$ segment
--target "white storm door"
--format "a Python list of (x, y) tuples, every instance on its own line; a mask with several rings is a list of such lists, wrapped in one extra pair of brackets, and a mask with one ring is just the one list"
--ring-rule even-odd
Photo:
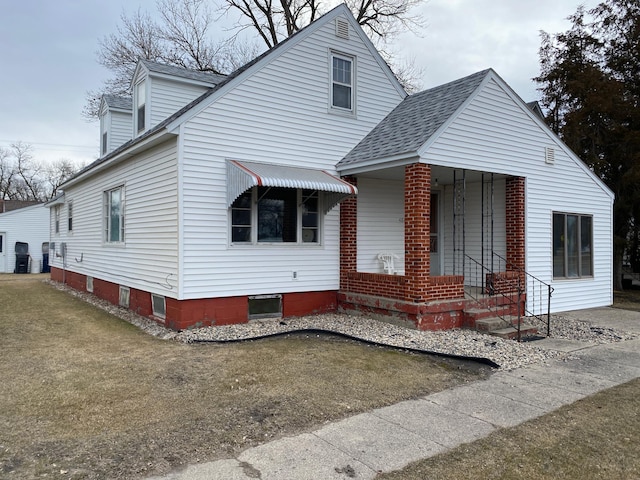
[(437, 276), (441, 275), (441, 257), (440, 248), (442, 243), (440, 236), (440, 218), (439, 197), (439, 193), (432, 193), (430, 203), (430, 276)]

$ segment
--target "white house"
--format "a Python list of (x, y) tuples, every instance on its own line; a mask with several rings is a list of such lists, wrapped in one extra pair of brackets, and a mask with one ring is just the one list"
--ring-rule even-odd
[[(63, 185), (64, 196), (51, 203), (52, 277), (152, 317), (174, 329), (242, 322), (266, 316), (294, 316), (341, 309), (366, 311), (407, 318), (421, 328), (444, 328), (463, 324), (466, 291), (505, 292), (507, 282), (518, 282), (531, 310), (541, 310), (537, 291), (545, 284), (554, 288), (554, 310), (611, 304), (611, 194), (491, 69), (409, 97), (344, 4), (235, 72), (224, 77), (141, 61), (132, 79), (132, 103), (106, 97), (101, 108), (102, 156)], [(55, 211), (66, 228), (55, 229)], [(529, 285), (531, 274), (543, 281)]]
[[(43, 244), (49, 242), (49, 227), (50, 213), (43, 203), (8, 211), (0, 214), (0, 273), (37, 273), (41, 271), (43, 256)], [(29, 256), (24, 264), (25, 257), (20, 254), (21, 263), (16, 261), (16, 242), (28, 245), (28, 252)]]

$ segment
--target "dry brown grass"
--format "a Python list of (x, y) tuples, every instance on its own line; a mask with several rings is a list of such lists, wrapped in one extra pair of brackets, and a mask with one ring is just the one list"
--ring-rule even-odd
[(64, 474), (64, 478), (135, 478), (162, 473), (183, 464), (216, 459), (279, 436), (298, 433), (348, 415), (438, 391), (482, 375), (487, 371), (463, 369), (459, 365), (430, 357), (369, 346), (331, 336), (299, 335), (229, 345), (188, 345), (159, 340), (114, 317), (29, 276), (0, 276), (0, 478), (24, 479)]
[(604, 391), (514, 428), (500, 430), (484, 439), (458, 447), (449, 452), (413, 464), (400, 471), (378, 476), (376, 480), (415, 480), (419, 479), (440, 480), (513, 479), (541, 480), (612, 479), (639, 479), (640, 473), (640, 380), (635, 381)]

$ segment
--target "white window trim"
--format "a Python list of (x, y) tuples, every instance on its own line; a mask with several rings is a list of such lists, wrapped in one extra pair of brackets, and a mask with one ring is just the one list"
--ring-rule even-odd
[[(329, 68), (328, 88), (329, 94), (328, 104), (330, 113), (340, 114), (347, 116), (356, 116), (357, 96), (356, 94), (357, 90), (357, 79), (356, 56), (334, 50), (329, 50), (328, 60)], [(333, 59), (336, 58), (351, 61), (351, 108), (349, 109), (333, 105), (333, 86), (334, 82), (333, 77)]]
[[(103, 193), (103, 223), (102, 227), (103, 233), (103, 245), (125, 245), (125, 211), (126, 205), (125, 186), (124, 184), (105, 190)], [(119, 241), (110, 241), (111, 223), (111, 218), (108, 207), (109, 201), (109, 193), (117, 190), (121, 190), (121, 194), (120, 205), (121, 203), (120, 214), (120, 224)]]
[(67, 231), (69, 234), (73, 234), (73, 201), (69, 201), (67, 207)]
[[(134, 88), (133, 111), (134, 138), (146, 131), (149, 124), (149, 110), (148, 106), (149, 94), (149, 86), (146, 78), (145, 79), (135, 84)], [(140, 126), (138, 124), (138, 111), (140, 106), (144, 106), (144, 125)], [(141, 87), (144, 87), (144, 102), (140, 105), (139, 92)]]
[(251, 241), (247, 242), (233, 242), (232, 237), (232, 206), (228, 210), (228, 242), (230, 246), (249, 246), (253, 247), (258, 246), (272, 246), (286, 248), (296, 247), (315, 248), (323, 245), (324, 225), (325, 216), (323, 206), (323, 196), (321, 191), (318, 191), (318, 225), (317, 242), (304, 242), (302, 238), (303, 233), (302, 218), (303, 213), (302, 208), (302, 189), (296, 189), (297, 216), (296, 235), (296, 242), (259, 242), (257, 238), (258, 209), (257, 207), (258, 199), (257, 195), (258, 187), (252, 187), (251, 196)]
[[(552, 240), (552, 260), (552, 277), (554, 281), (572, 281), (589, 280), (594, 278), (594, 265), (595, 261), (594, 254), (594, 241), (595, 237), (594, 232), (594, 214), (584, 214), (561, 211), (552, 211), (552, 224), (551, 228)], [(578, 266), (579, 274), (576, 276), (566, 276), (567, 271), (568, 257), (566, 239), (563, 248), (563, 254), (564, 258), (563, 263), (564, 271), (562, 276), (555, 276), (554, 272), (555, 268), (553, 255), (554, 230), (553, 218), (556, 214), (564, 216), (564, 233), (566, 236), (567, 228), (567, 216), (576, 216), (578, 219), (577, 224), (578, 250)], [(582, 273), (583, 269), (582, 264), (582, 258), (580, 250), (581, 232), (581, 218), (586, 217), (591, 219), (590, 260), (590, 269), (591, 273), (586, 275)]]
[(54, 208), (54, 234), (59, 236), (60, 232), (61, 209), (61, 205), (55, 205)]

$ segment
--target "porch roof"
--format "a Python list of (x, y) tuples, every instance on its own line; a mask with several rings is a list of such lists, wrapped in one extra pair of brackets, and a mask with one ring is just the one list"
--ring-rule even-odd
[(325, 192), (325, 213), (332, 209), (337, 204), (348, 196), (357, 194), (356, 187), (324, 170), (288, 166), (254, 162), (227, 160), (227, 203), (229, 207), (243, 192), (254, 186), (260, 186), (307, 189)]
[(417, 155), (418, 150), (444, 125), (479, 87), (492, 70), (487, 69), (443, 85), (408, 96), (390, 113), (356, 146), (337, 164), (337, 171), (341, 171), (367, 165), (376, 164), (375, 160), (401, 156), (406, 157)]

